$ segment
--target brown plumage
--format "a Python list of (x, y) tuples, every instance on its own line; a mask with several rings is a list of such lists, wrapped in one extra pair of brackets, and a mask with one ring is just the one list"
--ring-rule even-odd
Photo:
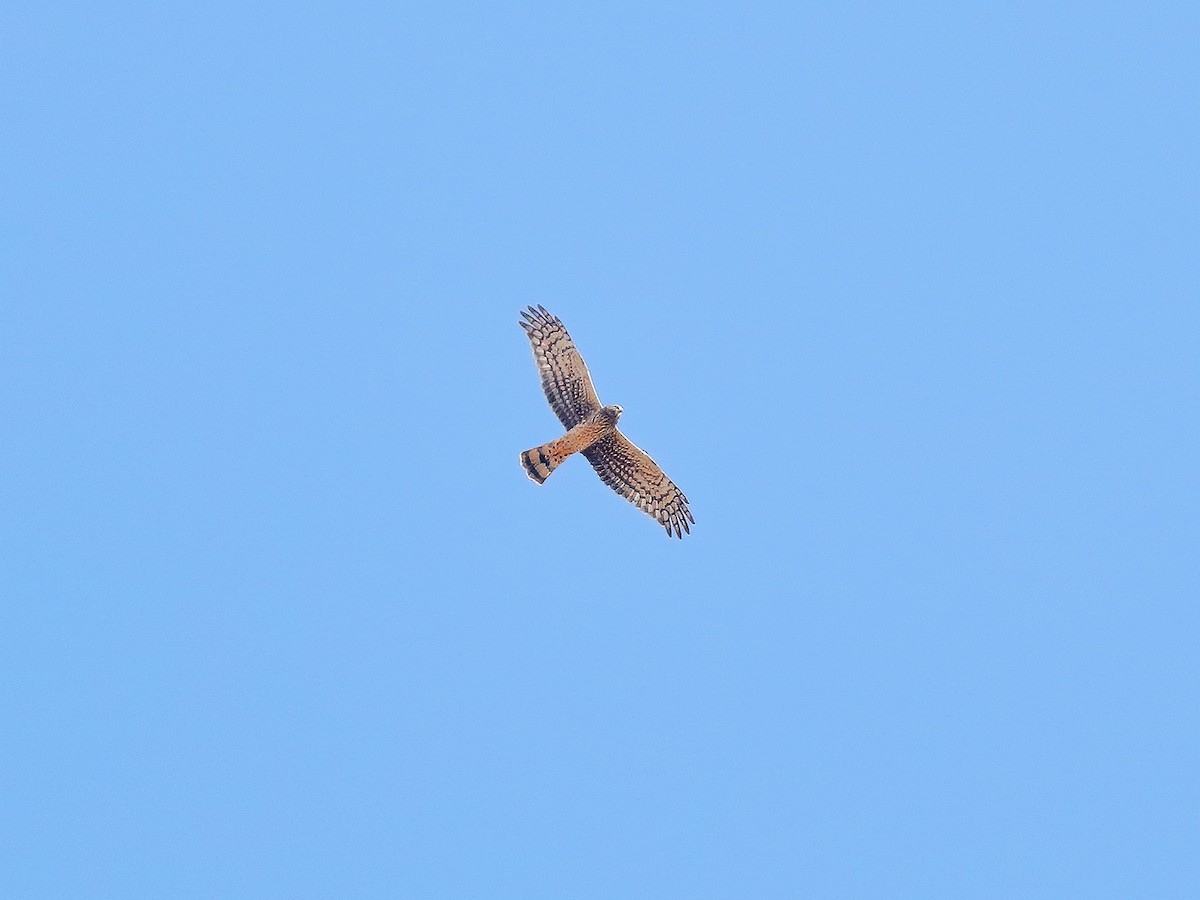
[(659, 522), (667, 532), (681, 538), (684, 532), (690, 533), (689, 522), (695, 523), (686, 498), (649, 455), (632, 443), (615, 426), (623, 410), (618, 406), (602, 407), (585, 364), (561, 321), (541, 307), (531, 307), (521, 313), (525, 320), (520, 323), (529, 337), (547, 400), (567, 431), (563, 437), (521, 453), (520, 460), (529, 477), (540, 484), (571, 454), (582, 453), (606, 484)]

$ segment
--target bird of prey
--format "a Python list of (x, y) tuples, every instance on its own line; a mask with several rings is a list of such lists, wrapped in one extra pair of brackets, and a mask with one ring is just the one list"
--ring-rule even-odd
[(520, 453), (520, 460), (529, 478), (540, 484), (569, 456), (578, 452), (583, 454), (606, 484), (659, 522), (670, 536), (682, 537), (684, 532), (690, 533), (689, 522), (695, 523), (686, 497), (651, 458), (621, 433), (616, 426), (623, 409), (616, 405), (602, 407), (583, 359), (561, 321), (539, 305), (520, 312), (524, 320), (520, 322), (530, 341), (546, 398), (567, 431), (561, 438)]

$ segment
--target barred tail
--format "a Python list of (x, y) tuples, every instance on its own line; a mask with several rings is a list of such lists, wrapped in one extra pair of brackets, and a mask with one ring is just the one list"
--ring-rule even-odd
[(520, 460), (529, 478), (540, 484), (547, 479), (558, 463), (551, 458), (550, 445), (543, 445), (520, 453)]

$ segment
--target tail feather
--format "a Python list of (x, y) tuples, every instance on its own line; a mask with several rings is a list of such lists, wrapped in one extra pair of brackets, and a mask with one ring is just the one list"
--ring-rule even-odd
[(549, 445), (543, 445), (520, 453), (520, 460), (529, 478), (540, 484), (544, 483), (554, 469), (558, 464), (552, 457)]

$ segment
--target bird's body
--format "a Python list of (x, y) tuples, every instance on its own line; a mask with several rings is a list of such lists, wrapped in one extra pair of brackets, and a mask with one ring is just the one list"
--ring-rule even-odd
[(619, 407), (606, 407), (594, 413), (581, 423), (574, 426), (562, 437), (521, 454), (521, 461), (531, 479), (543, 484), (552, 471), (570, 455), (584, 451), (616, 431), (615, 423), (619, 415)]
[(616, 426), (623, 408), (601, 405), (584, 362), (561, 321), (539, 306), (522, 312), (525, 321), (520, 322), (529, 337), (547, 400), (567, 431), (562, 437), (519, 454), (528, 477), (540, 484), (570, 455), (582, 452), (606, 484), (658, 521), (670, 535), (681, 537), (695, 521), (684, 495), (649, 456), (625, 437)]

